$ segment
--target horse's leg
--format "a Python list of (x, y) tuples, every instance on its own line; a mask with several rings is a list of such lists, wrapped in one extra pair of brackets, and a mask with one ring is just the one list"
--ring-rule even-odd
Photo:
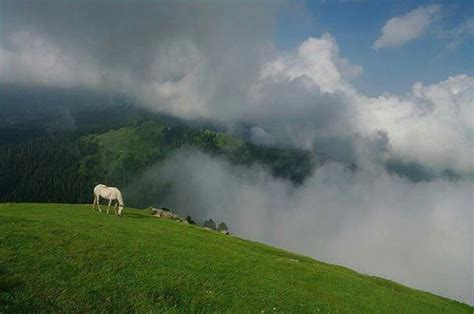
[(96, 200), (96, 196), (94, 193), (93, 207), (93, 211), (95, 211)]
[(115, 214), (118, 215), (118, 205), (119, 201), (117, 200), (114, 207), (115, 207)]
[(112, 202), (112, 199), (109, 199), (109, 201), (107, 209), (107, 213), (109, 214), (109, 210)]
[(97, 205), (100, 213), (102, 213), (100, 205), (100, 195), (97, 195)]

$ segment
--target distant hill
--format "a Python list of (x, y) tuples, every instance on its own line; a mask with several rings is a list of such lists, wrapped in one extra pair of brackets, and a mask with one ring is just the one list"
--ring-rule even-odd
[[(0, 145), (0, 201), (69, 202), (77, 202), (84, 203), (91, 202), (91, 190), (96, 183), (103, 183), (113, 186), (125, 187), (139, 178), (147, 168), (164, 160), (178, 149), (189, 147), (198, 149), (214, 156), (220, 156), (235, 164), (248, 165), (254, 163), (259, 163), (267, 167), (273, 175), (290, 180), (296, 184), (301, 183), (321, 161), (312, 152), (293, 149), (280, 149), (257, 146), (223, 132), (192, 126), (175, 121), (150, 117), (144, 117), (121, 127), (105, 130), (86, 128), (74, 131), (64, 131), (45, 134), (25, 133), (31, 135), (30, 139), (16, 141), (15, 131), (10, 129), (8, 137), (13, 142)], [(161, 190), (161, 186), (153, 186), (154, 194), (140, 195), (136, 193), (127, 198), (127, 203), (132, 206), (147, 207), (152, 199), (156, 199)], [(25, 129), (18, 129), (19, 133), (24, 135)]]
[(412, 289), (384, 279), (363, 275), (343, 267), (331, 265), (264, 245), (173, 221), (153, 218), (148, 211), (126, 208), (122, 217), (93, 212), (90, 205), (34, 204), (0, 204), (0, 312), (184, 312), (256, 312), (397, 313), (472, 313), (474, 309), (464, 304), (421, 291)]

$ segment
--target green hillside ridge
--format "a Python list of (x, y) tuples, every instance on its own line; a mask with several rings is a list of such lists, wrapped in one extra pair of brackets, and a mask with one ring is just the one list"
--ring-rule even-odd
[(40, 204), (7, 204), (0, 204), (0, 312), (37, 311), (83, 312), (87, 311), (190, 312), (320, 312), (437, 313), (473, 313), (473, 308), (461, 303), (403, 286), (388, 280), (363, 275), (343, 267), (331, 265), (264, 245), (173, 221), (153, 218), (147, 210), (125, 209), (123, 217), (93, 212), (90, 205)]
[(170, 127), (158, 121), (146, 121), (137, 125), (129, 126), (99, 134), (93, 134), (82, 137), (78, 140), (81, 147), (88, 147), (92, 148), (80, 162), (79, 175), (90, 178), (90, 182), (126, 187), (125, 192), (133, 197), (128, 199), (129, 205), (144, 207), (154, 204), (160, 199), (160, 195), (166, 193), (166, 185), (153, 181), (141, 180), (141, 174), (153, 165), (154, 172), (159, 173), (159, 164), (179, 149), (197, 149), (211, 155), (226, 159), (232, 163), (248, 165), (254, 163), (259, 163), (267, 168), (276, 176), (300, 182), (309, 174), (317, 162), (316, 157), (308, 151), (270, 148), (256, 146), (223, 132), (218, 132), (205, 129), (193, 129), (181, 126)]
[(154, 205), (153, 201), (159, 199), (163, 187), (155, 182), (150, 183), (140, 181), (143, 174), (152, 166), (159, 172), (159, 165), (167, 158), (181, 149), (197, 149), (210, 155), (225, 159), (233, 164), (248, 165), (256, 163), (268, 168), (273, 175), (300, 183), (308, 176), (319, 161), (313, 153), (303, 150), (270, 148), (257, 146), (223, 132), (218, 132), (203, 128), (197, 129), (184, 125), (168, 124), (160, 120), (154, 119), (134, 123), (120, 128), (97, 133), (71, 133), (34, 138), (30, 140), (12, 144), (0, 145), (0, 201), (34, 202), (85, 203), (91, 202), (91, 190), (94, 184), (102, 183), (123, 188), (130, 186), (140, 186), (139, 190), (156, 191), (156, 193), (144, 195), (132, 193), (135, 197), (127, 200), (127, 205), (139, 207)]
[(83, 147), (95, 147), (80, 162), (79, 173), (87, 175), (97, 173), (111, 181), (126, 181), (128, 173), (133, 175), (133, 171), (139, 171), (159, 160), (163, 160), (177, 149), (184, 146), (195, 147), (211, 153), (232, 153), (245, 147), (245, 142), (222, 132), (216, 132), (206, 129), (196, 130), (180, 127), (169, 127), (159, 121), (147, 121), (140, 124), (126, 127), (99, 134), (92, 134), (79, 138), (79, 144)]

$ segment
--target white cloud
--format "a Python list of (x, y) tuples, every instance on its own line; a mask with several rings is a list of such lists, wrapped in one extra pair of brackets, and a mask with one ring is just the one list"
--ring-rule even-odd
[(474, 113), (474, 78), (464, 75), (457, 75), (437, 84), (424, 86), (420, 83), (415, 84), (411, 93), (404, 96), (384, 95), (374, 98), (369, 98), (362, 96), (353, 99), (358, 109), (357, 123), (359, 132), (367, 135), (377, 130), (385, 130), (390, 139), (392, 157), (410, 161), (414, 161), (435, 169), (452, 169), (462, 173), (474, 173)]
[(351, 78), (362, 73), (362, 68), (357, 65), (353, 65), (339, 55), (339, 48), (334, 38), (330, 34), (325, 34), (319, 38), (309, 38), (300, 44), (294, 51), (284, 52), (275, 52), (263, 65), (258, 79), (249, 91), (249, 96), (241, 105), (242, 119), (264, 128), (267, 132), (271, 133), (278, 144), (294, 146), (307, 149), (312, 149), (316, 138), (320, 136), (329, 136), (333, 137), (342, 133), (347, 134), (348, 130), (352, 129), (353, 115), (349, 100), (356, 92), (349, 82)]
[(431, 5), (417, 8), (403, 15), (389, 19), (383, 27), (381, 36), (373, 43), (373, 48), (377, 50), (381, 48), (394, 47), (399, 47), (410, 41), (415, 39), (424, 34), (427, 29), (442, 9), (439, 5)]
[[(229, 125), (242, 121), (252, 124), (251, 139), (257, 143), (288, 145), (312, 150), (316, 142), (334, 143), (340, 141), (350, 141), (349, 156), (362, 162), (366, 156), (356, 157), (364, 150), (357, 147), (367, 142), (359, 137), (372, 138), (381, 131), (386, 133), (389, 147), (380, 161), (390, 158), (418, 163), (439, 171), (450, 169), (463, 173), (474, 173), (473, 150), (474, 143), (473, 118), (474, 78), (464, 75), (458, 75), (438, 84), (427, 86), (417, 83), (408, 95), (382, 95), (378, 97), (367, 97), (357, 91), (350, 83), (351, 78), (362, 73), (362, 67), (351, 64), (341, 56), (337, 43), (331, 35), (325, 34), (319, 38), (308, 38), (292, 51), (281, 52), (276, 49), (261, 47), (266, 57), (250, 62), (257, 65), (240, 67), (236, 64), (210, 59), (208, 50), (187, 39), (174, 40), (157, 50), (145, 72), (137, 74), (134, 66), (125, 65), (108, 67), (92, 61), (85, 52), (73, 54), (61, 49), (46, 37), (29, 32), (13, 32), (9, 38), (9, 47), (0, 49), (0, 80), (4, 82), (63, 87), (89, 87), (114, 91), (118, 90), (139, 98), (149, 108), (186, 118), (205, 118), (218, 120)], [(327, 146), (315, 148), (322, 151), (333, 148)]]
[(307, 39), (299, 45), (294, 53), (283, 54), (273, 61), (266, 64), (263, 70), (262, 80), (270, 78), (274, 80), (288, 79), (292, 80), (299, 77), (307, 77), (324, 92), (332, 92), (346, 84), (346, 80), (359, 76), (363, 73), (363, 68), (357, 65), (352, 65), (345, 59), (340, 57), (339, 48), (334, 37), (327, 33), (318, 38), (311, 37)]
[(24, 31), (10, 33), (7, 39), (11, 49), (0, 48), (0, 82), (55, 87), (73, 87), (80, 86), (97, 88), (101, 84), (101, 79), (100, 75), (93, 66), (81, 63), (71, 56), (64, 53), (45, 38), (40, 35)]
[[(111, 67), (98, 65), (86, 58), (77, 58), (88, 54), (68, 54), (44, 36), (26, 32), (13, 32), (9, 38), (10, 47), (0, 49), (0, 80), (4, 82), (63, 87), (88, 87), (109, 90), (118, 90), (139, 98), (142, 104), (152, 109), (187, 118), (203, 117), (220, 121), (230, 125), (242, 121), (252, 124), (251, 138), (255, 143), (289, 145), (312, 150), (316, 142), (334, 143), (338, 141), (350, 141), (350, 158), (364, 160), (356, 156), (362, 151), (357, 147), (366, 143), (358, 137), (371, 138), (381, 131), (385, 132), (390, 146), (381, 161), (387, 158), (416, 162), (437, 170), (451, 169), (461, 173), (474, 173), (473, 155), (474, 143), (473, 118), (474, 78), (464, 75), (457, 75), (441, 83), (425, 86), (420, 83), (415, 84), (411, 93), (404, 95), (382, 95), (378, 97), (367, 97), (357, 91), (350, 83), (351, 78), (362, 73), (362, 68), (341, 57), (337, 43), (331, 35), (325, 34), (319, 38), (308, 38), (292, 51), (283, 52), (265, 47), (266, 59), (259, 59), (256, 68), (247, 68), (242, 73), (235, 64), (220, 63), (226, 73), (216, 72), (216, 61), (210, 59), (205, 50), (189, 40), (176, 40), (159, 49), (153, 57), (144, 78), (138, 77), (134, 66)], [(318, 150), (333, 149), (326, 145)]]
[(250, 140), (254, 143), (259, 145), (270, 146), (275, 145), (276, 141), (273, 135), (265, 131), (263, 128), (259, 127), (252, 127), (250, 131)]
[[(293, 53), (285, 53), (268, 62), (262, 69), (263, 75), (253, 91), (251, 102), (255, 107), (248, 108), (246, 115), (251, 122), (264, 127), (266, 131), (274, 135), (277, 142), (290, 143), (300, 147), (311, 148), (319, 138), (350, 138), (355, 146), (360, 145), (365, 142), (357, 139), (359, 135), (370, 139), (381, 131), (386, 133), (389, 146), (388, 151), (384, 153), (385, 159), (391, 158), (418, 163), (437, 170), (451, 169), (461, 173), (474, 173), (474, 89), (474, 78), (463, 74), (451, 77), (445, 81), (425, 87), (420, 83), (415, 84), (412, 92), (405, 95), (393, 95), (387, 94), (376, 97), (368, 97), (358, 92), (352, 87), (340, 66), (342, 60), (336, 42), (331, 36), (327, 34), (318, 39), (311, 38), (302, 43)], [(346, 63), (345, 67), (359, 68)], [(352, 152), (357, 155), (358, 147)]]

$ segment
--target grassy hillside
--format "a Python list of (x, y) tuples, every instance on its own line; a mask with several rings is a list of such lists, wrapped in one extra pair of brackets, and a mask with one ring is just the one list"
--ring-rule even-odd
[(169, 126), (160, 121), (150, 120), (141, 123), (98, 134), (92, 134), (79, 138), (78, 142), (85, 153), (85, 157), (80, 162), (79, 174), (88, 175), (97, 175), (107, 181), (120, 183), (129, 182), (133, 175), (157, 161), (163, 160), (178, 149), (184, 147), (193, 147), (213, 155), (220, 155), (237, 164), (247, 164), (258, 162), (267, 166), (274, 175), (292, 180), (296, 182), (302, 182), (304, 178), (308, 176), (317, 162), (315, 155), (308, 151), (292, 149), (280, 149), (256, 146), (223, 132), (218, 132), (205, 129), (194, 129), (184, 126)]
[(0, 311), (141, 311), (172, 311), (293, 312), (353, 312), (472, 313), (473, 309), (466, 305), (427, 293), (411, 289), (387, 280), (362, 275), (345, 268), (321, 263), (315, 260), (256, 243), (202, 229), (198, 227), (151, 217), (147, 211), (126, 209), (123, 217), (92, 212), (90, 205), (33, 204), (0, 204)]

